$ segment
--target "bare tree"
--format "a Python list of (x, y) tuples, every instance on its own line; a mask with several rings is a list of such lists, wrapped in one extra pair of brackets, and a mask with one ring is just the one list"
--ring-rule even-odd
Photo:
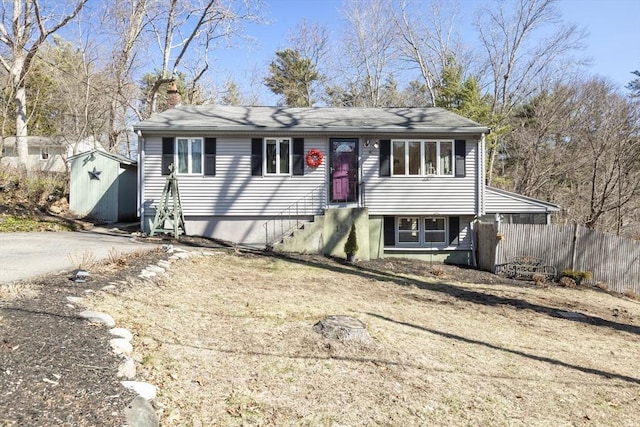
[(248, 2), (232, 0), (210, 0), (200, 1), (194, 0), (183, 2), (176, 0), (169, 0), (168, 5), (160, 4), (149, 14), (148, 21), (152, 30), (152, 34), (161, 53), (161, 63), (159, 67), (159, 77), (155, 82), (144, 101), (146, 109), (141, 112), (140, 118), (144, 118), (157, 111), (157, 96), (159, 88), (164, 84), (171, 82), (177, 71), (183, 67), (183, 62), (188, 61), (191, 53), (197, 57), (193, 62), (198, 64), (191, 79), (194, 86), (209, 68), (209, 60), (208, 55), (214, 44), (229, 38), (238, 32), (237, 26), (243, 22), (259, 20), (258, 10), (260, 6), (260, 2)]
[(111, 59), (107, 65), (108, 80), (105, 85), (110, 98), (108, 141), (108, 150), (115, 150), (123, 138), (128, 142), (128, 114), (132, 109), (137, 113), (137, 117), (141, 116), (137, 110), (138, 106), (134, 103), (136, 88), (134, 77), (140, 52), (144, 49), (146, 42), (142, 33), (149, 24), (149, 15), (154, 3), (149, 0), (115, 0), (110, 3), (102, 21), (102, 28), (114, 28), (118, 30), (108, 36), (111, 41)]
[(518, 111), (510, 121), (512, 131), (505, 136), (507, 160), (506, 176), (513, 182), (513, 189), (525, 195), (553, 200), (563, 206), (562, 219), (605, 231), (623, 234), (624, 225), (631, 221), (640, 206), (640, 133), (639, 123), (640, 113), (637, 105), (617, 92), (612, 84), (604, 80), (594, 79), (583, 83), (559, 84), (550, 91), (538, 95)]
[(345, 67), (350, 72), (346, 76), (348, 89), (357, 91), (358, 97), (353, 104), (357, 106), (366, 106), (375, 107), (381, 104), (383, 87), (386, 79), (393, 71), (398, 57), (398, 53), (394, 42), (396, 28), (392, 13), (393, 3), (389, 0), (356, 0), (346, 3), (343, 13), (348, 24), (344, 29), (344, 34), (342, 51), (346, 62)]
[[(19, 165), (26, 167), (28, 155), (27, 137), (28, 133), (27, 96), (25, 84), (25, 77), (31, 67), (33, 59), (47, 38), (65, 26), (78, 15), (88, 0), (76, 0), (68, 8), (57, 2), (51, 2), (36, 0), (14, 0), (11, 3), (3, 0), (1, 13), (2, 19), (0, 26), (0, 44), (4, 47), (0, 52), (0, 63), (10, 75), (16, 112), (16, 141)], [(6, 10), (4, 6), (12, 4), (12, 10)]]
[(532, 96), (545, 78), (568, 67), (561, 59), (581, 48), (586, 33), (575, 25), (564, 22), (556, 8), (557, 0), (517, 0), (515, 9), (511, 12), (507, 9), (507, 3), (502, 0), (496, 0), (481, 10), (476, 21), (476, 25), (484, 53), (486, 74), (491, 78), (488, 83), (492, 96), (492, 125), (495, 131), (488, 145), (488, 154), (487, 181), (491, 185), (495, 160), (500, 147), (502, 134), (506, 131), (505, 122), (515, 107), (519, 105)]
[(311, 83), (310, 92), (315, 94), (316, 93), (322, 92), (322, 88), (332, 77), (333, 72), (331, 52), (331, 46), (329, 42), (329, 32), (327, 28), (320, 24), (302, 20), (289, 34), (288, 38), (292, 45), (294, 50), (298, 52), (302, 58), (309, 61), (314, 69), (318, 71), (317, 79)]
[(435, 106), (438, 95), (438, 87), (442, 79), (442, 73), (453, 58), (459, 65), (467, 56), (459, 38), (459, 20), (457, 3), (448, 3), (444, 5), (439, 1), (430, 2), (428, 11), (421, 10), (422, 3), (403, 0), (400, 3), (400, 10), (394, 14), (394, 19), (398, 32), (402, 61), (417, 69), (429, 95), (431, 106)]

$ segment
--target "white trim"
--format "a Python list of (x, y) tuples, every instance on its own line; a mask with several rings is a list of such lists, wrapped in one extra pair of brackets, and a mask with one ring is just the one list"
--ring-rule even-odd
[[(204, 137), (198, 136), (176, 136), (174, 139), (174, 163), (176, 166), (176, 174), (181, 175), (204, 176)], [(187, 161), (187, 172), (180, 172), (179, 170), (180, 164), (179, 141), (187, 141), (187, 151), (186, 155)], [(200, 145), (200, 172), (193, 172), (193, 158), (192, 145), (194, 141), (199, 141)]]
[[(455, 143), (453, 139), (395, 139), (390, 140), (391, 145), (390, 150), (390, 173), (391, 177), (444, 177), (448, 178), (455, 177)], [(411, 157), (409, 147), (411, 142), (416, 142), (420, 143), (420, 173), (416, 174), (411, 174), (409, 168)], [(396, 174), (394, 170), (394, 143), (402, 143), (404, 146), (404, 174)], [(436, 161), (435, 165), (436, 169), (436, 173), (428, 173), (425, 159), (426, 151), (426, 147), (428, 143), (436, 143)], [(450, 144), (450, 167), (451, 173), (447, 174), (443, 174), (441, 170), (442, 169), (441, 146), (442, 142)]]
[[(292, 176), (293, 172), (293, 137), (274, 136), (276, 137), (263, 137), (263, 142), (262, 146), (263, 154), (263, 176)], [(275, 142), (276, 150), (276, 172), (268, 172), (267, 167), (267, 142)], [(280, 147), (282, 142), (287, 142), (289, 147), (289, 155), (288, 153), (289, 160), (288, 164), (289, 170), (284, 173), (280, 171)]]

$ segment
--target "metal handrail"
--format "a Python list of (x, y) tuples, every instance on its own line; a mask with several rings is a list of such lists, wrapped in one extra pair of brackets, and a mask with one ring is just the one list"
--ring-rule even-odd
[(323, 184), (318, 186), (289, 206), (264, 223), (265, 233), (265, 243), (266, 247), (270, 247), (275, 242), (294, 230), (301, 228), (301, 216), (315, 215), (321, 213), (325, 205), (325, 189), (326, 185)]

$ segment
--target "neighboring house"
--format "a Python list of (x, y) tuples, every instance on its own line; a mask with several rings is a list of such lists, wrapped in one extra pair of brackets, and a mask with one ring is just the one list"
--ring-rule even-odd
[(129, 221), (135, 220), (137, 215), (137, 162), (116, 154), (106, 152), (102, 150), (94, 150), (69, 157), (70, 171), (70, 191), (69, 200), (70, 210), (77, 215), (90, 217), (94, 219), (106, 222)]
[[(67, 158), (75, 154), (92, 150), (93, 149), (102, 149), (101, 144), (92, 138), (88, 138), (79, 142), (75, 141), (71, 142), (66, 138), (62, 136), (45, 137), (41, 136), (27, 136), (28, 152), (27, 169), (33, 171), (62, 172), (67, 172)], [(16, 143), (16, 137), (4, 137), (3, 142), (2, 156), (0, 159), (0, 165), (14, 167), (18, 167), (18, 157)]]
[[(238, 107), (206, 105), (177, 107), (158, 114), (134, 126), (139, 136), (141, 224), (146, 232), (150, 229), (166, 180), (170, 163), (176, 165), (187, 234), (206, 236), (244, 244), (294, 251), (344, 256), (343, 247), (352, 223), (356, 223), (360, 259), (396, 256), (419, 256), (465, 264), (472, 263), (472, 223), (485, 214), (484, 138), (489, 128), (440, 108), (317, 108)], [(539, 202), (523, 198), (526, 213)], [(281, 239), (292, 228), (296, 230), (292, 237)], [(502, 193), (489, 191), (490, 196), (502, 197)]]

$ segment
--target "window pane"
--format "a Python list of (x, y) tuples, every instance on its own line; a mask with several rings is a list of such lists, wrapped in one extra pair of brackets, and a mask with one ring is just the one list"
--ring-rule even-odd
[(290, 147), (289, 140), (280, 141), (280, 168), (279, 173), (286, 174), (290, 173)]
[(441, 231), (434, 232), (432, 231), (430, 232), (426, 232), (425, 235), (425, 242), (430, 243), (444, 243), (445, 241), (445, 232)]
[(178, 161), (178, 173), (188, 173), (188, 143), (189, 143), (187, 139), (178, 139), (177, 143), (178, 145), (177, 149)]
[(452, 175), (452, 142), (440, 142), (440, 174), (445, 175)]
[(202, 139), (192, 139), (191, 144), (192, 173), (202, 173)]
[(418, 141), (409, 142), (409, 175), (421, 175), (421, 143)]
[(431, 175), (435, 175), (437, 172), (437, 159), (436, 142), (425, 142), (425, 162), (426, 174)]
[(266, 145), (266, 172), (271, 174), (277, 173), (277, 155), (276, 150), (277, 148), (275, 140), (267, 140)]
[(424, 218), (424, 243), (445, 243), (445, 218)]
[(398, 226), (400, 231), (417, 231), (418, 229), (418, 219), (416, 218), (399, 218)]
[(425, 230), (444, 230), (445, 228), (445, 222), (444, 218), (425, 218)]
[(393, 141), (393, 175), (405, 175), (405, 143), (402, 141)]

